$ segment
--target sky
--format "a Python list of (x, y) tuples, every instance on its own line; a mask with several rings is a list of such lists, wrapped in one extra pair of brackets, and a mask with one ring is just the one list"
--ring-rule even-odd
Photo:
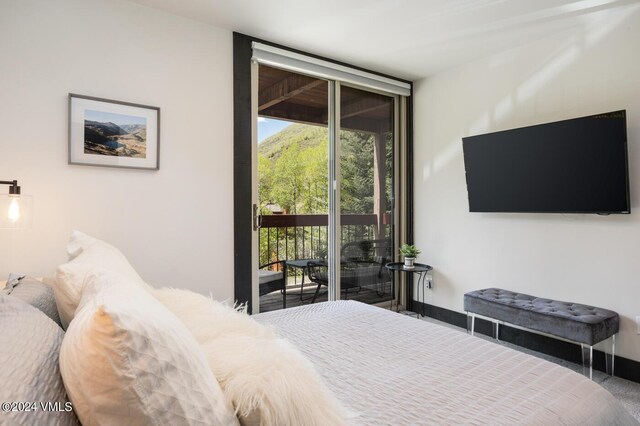
[(88, 120), (102, 122), (110, 122), (114, 123), (118, 125), (137, 124), (142, 124), (146, 125), (146, 118), (142, 117), (127, 115), (105, 112), (97, 111), (86, 109), (85, 112), (85, 120)]
[(286, 127), (292, 124), (291, 122), (261, 117), (258, 117), (258, 143), (260, 143), (270, 136), (280, 131)]

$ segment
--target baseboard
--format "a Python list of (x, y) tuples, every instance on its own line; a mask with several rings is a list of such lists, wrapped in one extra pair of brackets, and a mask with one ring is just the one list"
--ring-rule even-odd
[[(578, 364), (582, 363), (581, 349), (579, 345), (513, 327), (502, 325), (500, 329), (500, 339), (506, 342), (572, 362)], [(412, 301), (412, 311), (458, 327), (466, 329), (467, 319), (465, 314), (429, 304), (424, 304), (418, 301)], [(640, 383), (640, 362), (615, 355), (615, 376), (628, 380)], [(476, 317), (475, 324), (475, 332), (493, 337), (493, 326), (490, 321)], [(605, 372), (605, 353), (594, 349), (594, 369)]]

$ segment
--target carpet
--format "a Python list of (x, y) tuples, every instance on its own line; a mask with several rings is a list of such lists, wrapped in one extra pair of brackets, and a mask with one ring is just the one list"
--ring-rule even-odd
[[(640, 383), (630, 381), (616, 377), (612, 377), (602, 372), (593, 370), (593, 380), (609, 391), (613, 396), (617, 398), (626, 409), (640, 422)], [(535, 356), (560, 365), (582, 374), (582, 365), (530, 350), (519, 346), (504, 342), (498, 342), (494, 339), (480, 334), (475, 334), (480, 338), (509, 347), (515, 350)], [(445, 326), (460, 332), (466, 332), (465, 329), (427, 317), (422, 317), (421, 320)], [(403, 311), (402, 313), (408, 315), (415, 316), (415, 312)]]

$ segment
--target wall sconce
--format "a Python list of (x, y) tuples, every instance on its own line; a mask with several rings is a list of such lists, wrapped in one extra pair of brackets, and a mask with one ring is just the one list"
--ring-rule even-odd
[(9, 193), (0, 195), (0, 228), (5, 229), (17, 229), (30, 227), (31, 223), (31, 216), (32, 196), (21, 195), (21, 189), (16, 179), (12, 181), (0, 181), (0, 184), (9, 185)]

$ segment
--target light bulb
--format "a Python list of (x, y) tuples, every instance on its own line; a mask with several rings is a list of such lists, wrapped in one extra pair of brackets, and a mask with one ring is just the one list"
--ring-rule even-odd
[(8, 219), (12, 222), (14, 223), (19, 220), (21, 215), (20, 212), (20, 206), (17, 197), (11, 197), (13, 198), (10, 204), (8, 211)]

